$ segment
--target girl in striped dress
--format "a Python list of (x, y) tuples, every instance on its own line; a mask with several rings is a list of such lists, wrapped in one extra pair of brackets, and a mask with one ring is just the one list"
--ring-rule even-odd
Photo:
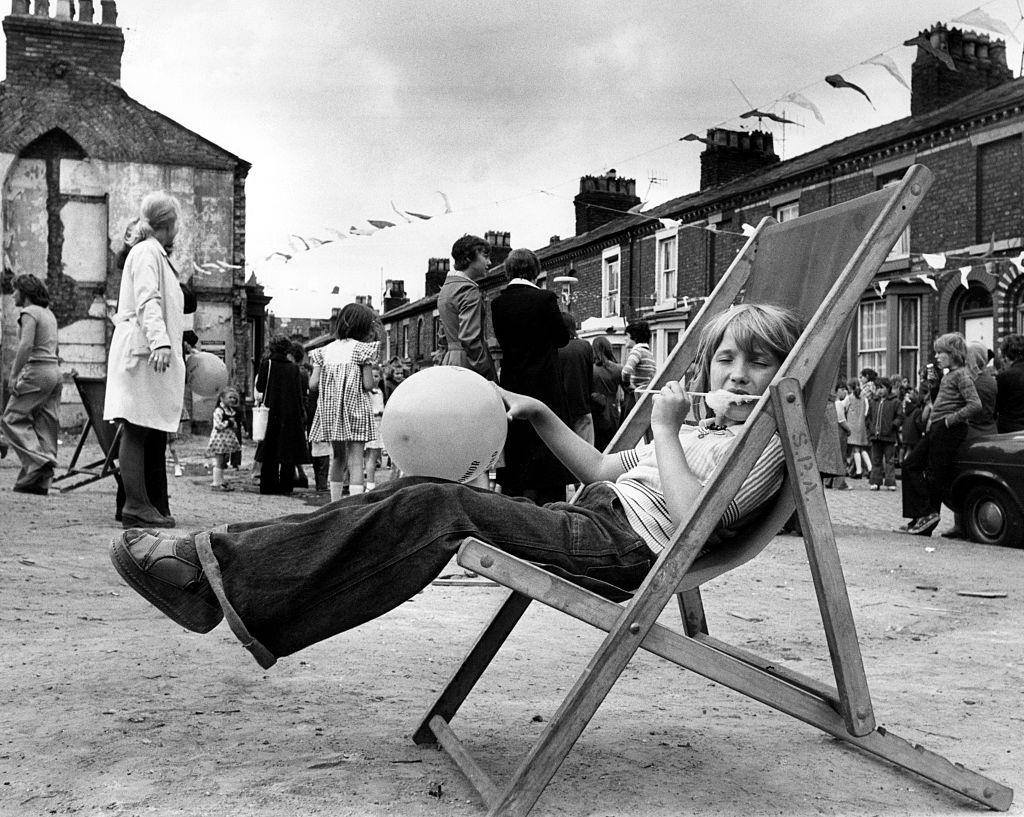
[(310, 379), (310, 389), (319, 388), (319, 398), (309, 437), (311, 443), (330, 442), (332, 449), (329, 482), (332, 502), (340, 499), (343, 494), (345, 470), (349, 471), (349, 494), (362, 493), (364, 489), (363, 454), (366, 442), (377, 439), (379, 433), (369, 393), (373, 388), (372, 366), (379, 362), (379, 342), (377, 338), (377, 317), (372, 308), (353, 302), (345, 306), (338, 315), (337, 340), (310, 353), (309, 360), (313, 367)]

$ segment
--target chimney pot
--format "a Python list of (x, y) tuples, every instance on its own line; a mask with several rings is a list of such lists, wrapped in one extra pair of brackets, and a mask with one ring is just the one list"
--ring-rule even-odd
[(42, 17), (49, 17), (49, 0), (35, 0), (35, 15)]
[(94, 4), (93, 0), (80, 0), (78, 18), (80, 22), (89, 23), (93, 23), (94, 17)]
[(26, 15), (30, 14), (30, 4), (29, 0), (13, 0), (12, 7), (12, 15)]
[(554, 244), (560, 241), (561, 240), (560, 236), (556, 234), (557, 235), (552, 235), (549, 240), (549, 244)]
[(57, 0), (56, 8), (55, 19), (68, 21), (72, 20), (71, 0)]
[(117, 20), (116, 0), (101, 0), (102, 15), (101, 20), (102, 25), (116, 26)]
[(991, 41), (989, 36), (956, 28), (948, 29), (941, 23), (937, 23), (929, 30), (919, 33), (935, 47), (947, 52), (958, 70), (952, 71), (944, 63), (922, 48), (918, 49), (911, 71), (911, 116), (918, 116), (943, 107), (969, 94), (992, 89), (1012, 79), (1013, 75), (1006, 63), (1005, 43), (1001, 40)]

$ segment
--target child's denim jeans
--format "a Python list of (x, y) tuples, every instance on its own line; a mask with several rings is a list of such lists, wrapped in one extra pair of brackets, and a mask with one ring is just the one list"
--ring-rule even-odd
[(213, 552), (222, 572), (226, 596), (253, 636), (276, 656), (289, 654), (388, 612), (426, 587), (448, 563), (465, 537), (476, 536), (516, 556), (537, 563), (611, 598), (621, 598), (639, 585), (657, 557), (629, 525), (613, 489), (600, 483), (588, 487), (578, 504), (559, 503), (538, 507), (531, 502), (450, 482), (418, 478), (402, 478), (369, 493), (346, 498), (309, 513), (262, 522), (230, 525), (227, 533), (212, 533)]

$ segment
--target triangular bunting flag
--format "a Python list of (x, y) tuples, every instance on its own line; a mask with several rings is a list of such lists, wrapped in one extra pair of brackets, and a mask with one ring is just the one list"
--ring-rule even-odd
[(756, 232), (756, 228), (754, 226), (747, 223), (742, 224), (742, 232), (743, 236), (748, 237), (752, 236)]
[(770, 112), (766, 112), (755, 109), (740, 114), (740, 118), (751, 118), (755, 117), (760, 119), (765, 118), (779, 123), (799, 125), (800, 124), (783, 116)]
[(991, 276), (996, 277), (995, 266), (994, 262), (986, 261), (984, 264), (984, 271)]
[(990, 15), (979, 7), (970, 11), (963, 15), (952, 20), (953, 23), (961, 23), (997, 32), (1013, 39), (1017, 39), (1008, 25), (1004, 22)]
[(942, 253), (922, 253), (922, 258), (931, 269), (938, 270), (944, 269), (946, 265), (946, 256)]
[(794, 104), (811, 111), (819, 123), (824, 125), (825, 121), (818, 107), (811, 101), (801, 94), (795, 92), (787, 95), (785, 99)]
[(885, 292), (890, 282), (889, 280), (883, 280), (878, 282), (878, 288), (880, 297), (884, 297)]
[(951, 71), (958, 71), (951, 56), (948, 52), (933, 47), (927, 36), (920, 35), (904, 42), (904, 46), (916, 46), (938, 59)]
[(972, 266), (965, 266), (960, 268), (959, 269), (961, 286), (965, 288), (969, 288), (968, 284), (967, 279), (972, 269)]
[(825, 77), (825, 81), (831, 86), (835, 88), (849, 88), (863, 95), (874, 109), (873, 103), (867, 93), (860, 87), (855, 84), (851, 83), (846, 80), (839, 74), (833, 74)]
[(924, 274), (920, 274), (915, 277), (924, 283), (928, 284), (931, 288), (937, 292), (938, 288), (935, 280), (930, 275)]
[(708, 231), (713, 233), (717, 233), (718, 231), (717, 227), (714, 223), (710, 223), (704, 228)]
[(693, 133), (689, 133), (684, 136), (680, 137), (679, 141), (696, 141), (701, 142), (705, 144), (710, 144), (709, 140), (705, 138), (701, 137)]
[(1009, 260), (1017, 269), (1019, 274), (1024, 274), (1024, 251), (1018, 257), (1014, 258), (1010, 258)]
[(909, 86), (899, 69), (894, 59), (886, 54), (879, 54), (863, 62), (869, 64), (881, 66), (897, 81), (903, 86), (909, 90)]

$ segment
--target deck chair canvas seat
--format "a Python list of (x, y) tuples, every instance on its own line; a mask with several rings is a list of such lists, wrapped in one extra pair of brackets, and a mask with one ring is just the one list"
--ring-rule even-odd
[[(81, 399), (87, 418), (66, 471), (53, 480), (54, 485), (70, 479), (75, 481), (59, 486), (59, 492), (64, 493), (110, 476), (119, 476), (119, 470), (117, 461), (121, 428), (103, 420), (106, 378), (80, 376), (75, 374), (73, 378)], [(94, 435), (104, 457), (85, 464), (78, 463), (91, 431)]]
[[(681, 666), (804, 721), (836, 737), (995, 810), (1008, 810), (1014, 793), (1009, 788), (902, 739), (876, 724), (853, 618), (815, 455), (827, 401), (860, 296), (905, 228), (932, 181), (930, 170), (914, 165), (898, 185), (781, 224), (765, 218), (713, 290), (651, 385), (679, 379), (693, 361), (703, 325), (737, 301), (768, 302), (796, 309), (807, 321), (807, 327), (739, 434), (736, 443), (633, 597), (625, 605), (610, 601), (477, 540), (467, 539), (458, 552), (459, 564), (512, 590), (421, 720), (412, 738), (419, 744), (441, 744), (481, 795), (490, 815), (527, 815), (636, 651), (642, 647)], [(458, 710), (534, 599), (608, 633), (510, 781), (498, 786), (476, 761), (450, 725)], [(707, 632), (699, 586), (759, 555), (794, 511), (798, 514), (836, 683), (827, 685), (712, 637)], [(783, 488), (765, 515), (726, 547), (697, 557), (751, 467), (776, 432), (783, 444), (787, 468)], [(607, 450), (616, 451), (635, 445), (649, 426), (652, 396), (643, 395)], [(655, 622), (675, 596), (684, 622), (680, 632)]]

